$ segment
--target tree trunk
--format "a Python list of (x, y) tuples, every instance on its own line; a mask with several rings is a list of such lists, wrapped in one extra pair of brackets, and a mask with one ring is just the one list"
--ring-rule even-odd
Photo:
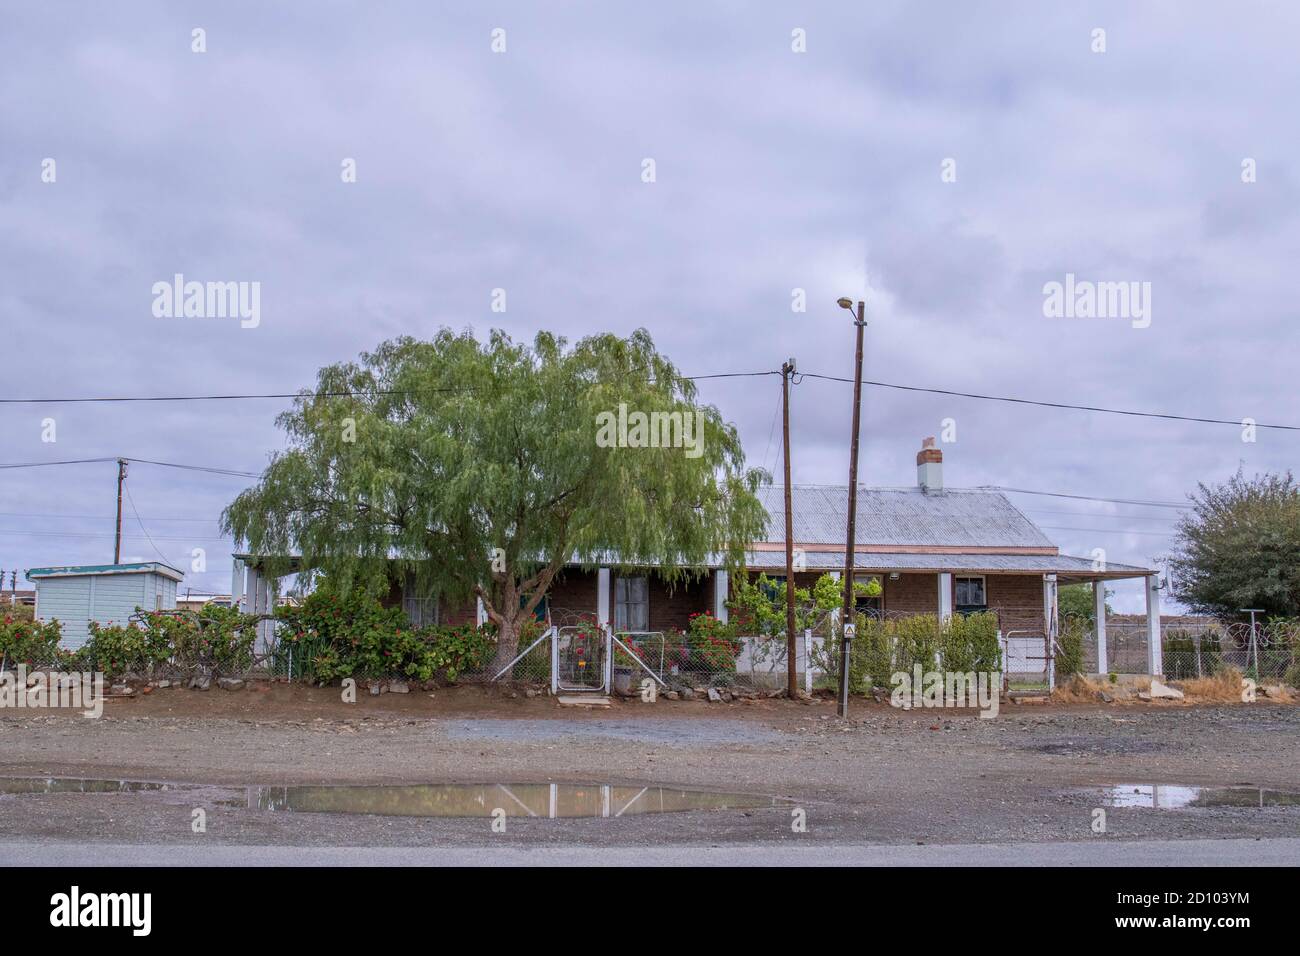
[[(497, 673), (508, 664), (519, 652), (520, 621), (515, 617), (503, 617), (498, 625), (497, 650), (493, 666), (493, 674)], [(503, 675), (504, 680), (510, 675)]]

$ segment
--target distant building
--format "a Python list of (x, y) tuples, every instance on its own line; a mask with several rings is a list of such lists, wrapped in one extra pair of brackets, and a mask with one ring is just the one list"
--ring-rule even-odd
[(88, 622), (126, 624), (138, 607), (147, 610), (170, 610), (176, 607), (177, 584), (185, 577), (181, 571), (158, 562), (37, 568), (26, 571), (26, 579), (35, 585), (35, 617), (45, 621), (58, 619), (62, 626), (62, 646), (75, 650), (87, 641), (89, 635)]
[(6, 590), (0, 589), (0, 606), (24, 605), (29, 606), (34, 606), (36, 597), (36, 590)]

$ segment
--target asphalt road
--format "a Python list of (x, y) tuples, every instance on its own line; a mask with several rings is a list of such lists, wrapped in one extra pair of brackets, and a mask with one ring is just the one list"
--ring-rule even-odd
[(204, 865), (263, 866), (729, 866), (1188, 866), (1300, 866), (1300, 838), (1242, 839), (1154, 841), (1101, 840), (1089, 842), (913, 845), (816, 846), (758, 845), (707, 848), (696, 845), (641, 847), (602, 847), (562, 846), (531, 849), (468, 847), (319, 847), (222, 845), (42, 843), (0, 842), (0, 866), (181, 866)]

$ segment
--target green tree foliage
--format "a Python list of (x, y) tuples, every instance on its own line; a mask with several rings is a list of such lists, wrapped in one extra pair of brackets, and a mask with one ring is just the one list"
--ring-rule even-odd
[(1300, 615), (1300, 492), (1290, 472), (1280, 475), (1259, 475), (1247, 480), (1240, 470), (1226, 482), (1215, 486), (1199, 485), (1197, 493), (1191, 496), (1192, 510), (1179, 521), (1177, 542), (1170, 563), (1175, 598), (1196, 611), (1228, 619), (1241, 617), (1240, 608), (1262, 608), (1268, 617)]
[[(764, 476), (746, 466), (737, 432), (712, 406), (696, 406), (696, 388), (658, 351), (644, 329), (625, 339), (606, 333), (570, 345), (563, 339), (543, 332), (527, 347), (494, 330), (486, 343), (443, 329), (430, 341), (402, 338), (386, 342), (357, 360), (323, 368), (315, 392), (304, 392), (279, 420), (290, 447), (275, 456), (257, 484), (239, 496), (223, 513), (223, 528), (259, 555), (280, 556), (267, 565), (272, 574), (293, 569), (284, 556), (300, 554), (308, 575), (322, 569), (344, 589), (360, 586), (375, 595), (386, 591), (393, 574), (410, 575), (421, 592), (457, 601), (479, 595), (498, 633), (497, 662), (515, 655), (520, 632), (567, 560), (593, 566), (614, 556), (625, 566), (658, 566), (669, 579), (705, 566), (713, 554), (739, 566), (746, 543), (760, 538), (767, 518), (753, 491)], [(646, 447), (645, 436), (629, 431), (626, 443), (597, 442), (599, 415), (617, 414), (622, 404), (628, 412), (691, 413), (701, 432), (696, 447)]]
[[(1096, 616), (1092, 584), (1074, 584), (1061, 587), (1058, 591), (1058, 607), (1060, 620), (1077, 619), (1092, 622)], [(1113, 613), (1108, 603), (1106, 604), (1107, 614)]]

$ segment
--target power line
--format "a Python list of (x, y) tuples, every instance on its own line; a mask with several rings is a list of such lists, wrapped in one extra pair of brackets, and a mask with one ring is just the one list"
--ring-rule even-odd
[[(1182, 421), (1197, 423), (1223, 424), (1241, 427), (1244, 420), (1220, 419), (1165, 413), (1129, 410), (1061, 402), (1034, 400), (1004, 396), (998, 396), (944, 389), (905, 385), (885, 382), (864, 380), (861, 384), (869, 386), (958, 397), (1052, 408), (1079, 410), (1135, 417)], [(803, 376), (824, 380), (851, 384), (853, 380), (849, 378), (825, 375), (809, 372), (801, 372)], [(1270, 424), (1256, 422), (1254, 428), (1300, 431), (1300, 425)]]
[[(212, 401), (272, 399), (289, 399), (301, 397), (348, 398), (432, 393), (451, 393), (481, 390), (484, 386), (465, 385), (408, 389), (379, 389), (363, 391), (344, 390), (338, 391), (314, 391), (306, 389), (294, 392), (256, 393), (228, 393), (189, 395), (67, 397), (25, 398), (0, 398), (0, 404), (73, 404)], [(779, 375), (779, 370), (762, 371), (713, 373), (682, 377), (680, 379), (694, 381)]]
[(160, 550), (149, 535), (140, 517), (132, 497), (128, 483), (123, 482), (123, 488), (126, 493), (128, 501), (139, 526), (155, 552), (165, 562), (169, 560)]
[(1134, 520), (1164, 522), (1176, 520), (1175, 516), (1153, 515), (1136, 515), (1092, 512), (1072, 510), (1026, 509), (1024, 513), (1036, 515), (1060, 515), (1074, 517), (1082, 517), (1088, 519), (1109, 519), (1130, 521)]
[[(112, 521), (114, 516), (110, 515), (78, 514), (66, 513), (0, 512), (0, 517), (50, 518), (55, 519), (75, 519), (101, 521)], [(189, 522), (204, 523), (214, 523), (218, 520), (214, 518), (186, 517), (171, 517), (147, 515), (144, 520), (157, 521)]]
[(1078, 500), (1094, 501), (1150, 507), (1161, 507), (1182, 510), (1189, 510), (1191, 505), (1168, 502), (1133, 499), (1112, 498), (1074, 494), (1050, 492), (989, 485), (990, 486), (979, 486), (974, 490), (987, 490), (1021, 494), (1056, 497)]
[[(100, 539), (112, 539), (116, 535), (109, 533), (48, 531), (35, 530), (0, 529), (0, 534), (22, 536)], [(233, 538), (178, 536), (157, 536), (153, 540), (185, 542), (230, 542)], [(141, 536), (125, 535), (123, 539), (144, 540)]]
[[(214, 474), (233, 477), (261, 478), (258, 473), (211, 467), (133, 458), (124, 458), (125, 461)], [(0, 464), (0, 469), (15, 469), (93, 463), (115, 462), (119, 459), (112, 457), (44, 462), (29, 462)]]
[(42, 462), (32, 462), (5, 464), (0, 464), (0, 469), (14, 469), (79, 464), (92, 463), (99, 463), (116, 461), (116, 458), (105, 457), (103, 458), (96, 458)]
[(1054, 530), (1091, 533), (1153, 536), (1169, 538), (1178, 536), (1176, 532), (1167, 532), (1140, 530), (1089, 528), (1057, 526), (1039, 525), (1038, 527), (1043, 530)]

